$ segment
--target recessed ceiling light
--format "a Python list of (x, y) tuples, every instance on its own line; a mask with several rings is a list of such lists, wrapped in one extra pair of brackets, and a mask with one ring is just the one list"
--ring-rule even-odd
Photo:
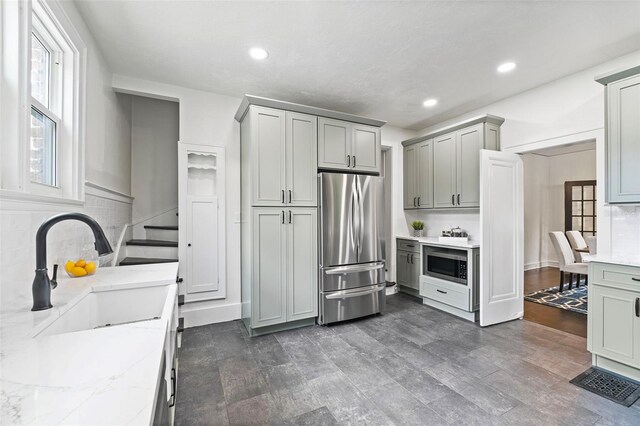
[(249, 52), (250, 56), (254, 59), (258, 60), (262, 60), (268, 57), (268, 53), (265, 49), (258, 47), (254, 47), (249, 50)]
[(498, 66), (497, 71), (501, 73), (506, 73), (511, 71), (515, 69), (516, 68), (516, 64), (513, 62), (507, 62)]
[(436, 99), (430, 98), (432, 99), (428, 99), (423, 102), (423, 106), (427, 107), (431, 107), (435, 106), (438, 102)]

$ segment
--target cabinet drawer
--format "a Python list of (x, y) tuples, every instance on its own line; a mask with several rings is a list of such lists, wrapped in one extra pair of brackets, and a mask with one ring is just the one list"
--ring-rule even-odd
[(467, 311), (469, 311), (470, 303), (470, 297), (468, 288), (464, 286), (453, 284), (423, 276), (420, 280), (420, 295), (439, 302)]
[(420, 243), (416, 241), (403, 239), (398, 239), (397, 242), (397, 250), (401, 250), (408, 251), (414, 253), (419, 253), (420, 251)]
[(596, 284), (636, 291), (640, 294), (640, 267), (629, 266), (600, 263), (595, 261), (590, 263), (589, 274), (589, 281)]

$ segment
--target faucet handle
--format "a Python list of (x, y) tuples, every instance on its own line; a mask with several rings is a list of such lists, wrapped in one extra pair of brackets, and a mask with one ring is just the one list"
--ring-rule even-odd
[(54, 289), (57, 287), (57, 278), (58, 264), (54, 264), (53, 267), (53, 275), (51, 280), (50, 281), (51, 288)]

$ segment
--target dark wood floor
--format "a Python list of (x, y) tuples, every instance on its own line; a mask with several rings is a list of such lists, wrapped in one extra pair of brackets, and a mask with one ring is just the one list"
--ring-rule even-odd
[[(524, 319), (559, 330), (583, 337), (587, 337), (587, 316), (579, 313), (574, 312), (530, 302), (525, 300), (524, 305)], [(543, 268), (525, 271), (524, 276), (524, 286), (525, 294), (539, 290), (559, 285), (559, 269), (551, 267)]]

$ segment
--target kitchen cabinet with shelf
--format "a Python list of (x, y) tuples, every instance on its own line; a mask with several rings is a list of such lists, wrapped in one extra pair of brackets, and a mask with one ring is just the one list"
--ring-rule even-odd
[(499, 129), (504, 119), (490, 115), (484, 115), (425, 135), (402, 142), (404, 149), (404, 209), (429, 208), (479, 208), (479, 161), (481, 149), (499, 150)]

